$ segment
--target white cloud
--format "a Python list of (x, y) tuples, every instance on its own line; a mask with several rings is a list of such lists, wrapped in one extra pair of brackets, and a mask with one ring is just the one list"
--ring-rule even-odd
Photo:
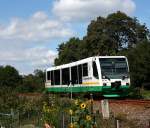
[(65, 23), (53, 19), (49, 19), (48, 16), (44, 12), (40, 11), (32, 15), (29, 19), (25, 20), (17, 18), (13, 18), (9, 24), (5, 26), (4, 25), (0, 25), (0, 39), (7, 39), (31, 41), (43, 41), (58, 38), (63, 38), (72, 36), (73, 32)]
[(61, 20), (66, 21), (88, 21), (93, 19), (97, 17), (98, 16), (105, 16), (111, 13), (115, 12), (119, 10), (124, 12), (130, 15), (134, 12), (135, 8), (136, 7), (134, 2), (132, 1), (134, 0), (57, 0), (59, 1), (55, 1), (53, 6), (53, 10), (52, 10), (54, 14), (55, 15), (61, 19)]
[(0, 51), (0, 59), (1, 63), (3, 61), (7, 61), (12, 62), (10, 61), (17, 62), (27, 62), (31, 64), (32, 66), (36, 66), (48, 64), (52, 65), (54, 60), (57, 56), (57, 53), (54, 51), (47, 49), (49, 48), (41, 47), (35, 47), (33, 48), (16, 50), (15, 49), (10, 51)]
[[(74, 34), (73, 33), (72, 29), (65, 23), (59, 20), (49, 18), (47, 14), (41, 11), (34, 13), (31, 17), (30, 17), (26, 19), (17, 18), (13, 18), (8, 24), (0, 24), (0, 65), (11, 65), (15, 67), (20, 71), (18, 72), (26, 73), (24, 74), (33, 72), (33, 70), (37, 69), (41, 69), (45, 68), (54, 64), (54, 60), (57, 55), (57, 52), (50, 49), (54, 48), (54, 43), (58, 43), (54, 40), (62, 40), (70, 37)], [(47, 45), (46, 42), (50, 42)]]
[[(49, 48), (43, 47), (33, 47), (35, 48), (23, 49), (25, 50), (21, 49), (17, 50), (13, 49), (10, 51), (0, 51), (0, 65), (14, 65), (20, 72), (27, 73), (31, 73), (33, 70), (38, 69), (45, 69), (45, 68), (54, 64), (54, 60), (57, 56), (57, 53), (54, 51), (47, 49)], [(21, 69), (20, 67), (25, 67)], [(32, 71), (28, 69), (30, 69), (31, 67)]]

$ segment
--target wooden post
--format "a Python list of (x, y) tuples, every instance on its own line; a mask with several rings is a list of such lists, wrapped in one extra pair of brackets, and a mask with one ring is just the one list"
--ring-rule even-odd
[(148, 128), (150, 128), (150, 119), (149, 121)]
[(104, 119), (109, 119), (109, 115), (110, 117), (109, 112), (109, 104), (108, 99), (105, 99), (101, 101), (102, 113)]
[(117, 118), (116, 123), (116, 128), (120, 128), (119, 121)]

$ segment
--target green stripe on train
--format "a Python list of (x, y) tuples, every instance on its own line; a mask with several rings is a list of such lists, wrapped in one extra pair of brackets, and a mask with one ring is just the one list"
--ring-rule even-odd
[(127, 91), (129, 88), (129, 86), (123, 85), (125, 86), (121, 86), (118, 88), (111, 88), (111, 86), (74, 86), (70, 87), (72, 86), (64, 87), (59, 86), (61, 87), (53, 87), (55, 86), (48, 88), (45, 89), (49, 92), (58, 93), (66, 93), (70, 92), (75, 93), (89, 92), (87, 93), (91, 92), (96, 93), (100, 92), (101, 94), (106, 96), (107, 98), (107, 94), (109, 98), (110, 95), (118, 95), (118, 97), (121, 95), (126, 95)]

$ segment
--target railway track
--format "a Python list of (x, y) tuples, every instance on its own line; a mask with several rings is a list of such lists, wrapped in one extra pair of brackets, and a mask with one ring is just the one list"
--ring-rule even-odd
[[(125, 104), (138, 105), (148, 105), (150, 108), (150, 100), (145, 100), (139, 99), (140, 100), (135, 99), (137, 100), (129, 99), (122, 100), (112, 99), (108, 99), (109, 104)], [(94, 103), (99, 102), (101, 102), (101, 100), (94, 100)]]
[(122, 104), (120, 103), (129, 104), (140, 104), (138, 105), (143, 104), (149, 104), (150, 106), (150, 100), (133, 100), (129, 99), (131, 100), (111, 100), (108, 102), (113, 103), (118, 103)]

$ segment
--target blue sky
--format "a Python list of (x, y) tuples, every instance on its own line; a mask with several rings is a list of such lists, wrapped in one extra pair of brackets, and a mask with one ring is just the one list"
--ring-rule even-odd
[(132, 17), (137, 17), (141, 23), (145, 23), (150, 29), (150, 8), (149, 10), (150, 0), (0, 0), (0, 65), (11, 65), (15, 67), (21, 74), (25, 74), (32, 73), (36, 69), (45, 69), (53, 64), (54, 60), (57, 56), (57, 51), (56, 49), (60, 43), (67, 41), (71, 37), (78, 37), (82, 38), (86, 33), (87, 26), (90, 22), (98, 16), (106, 16), (110, 13), (115, 12), (119, 10), (124, 12)]

